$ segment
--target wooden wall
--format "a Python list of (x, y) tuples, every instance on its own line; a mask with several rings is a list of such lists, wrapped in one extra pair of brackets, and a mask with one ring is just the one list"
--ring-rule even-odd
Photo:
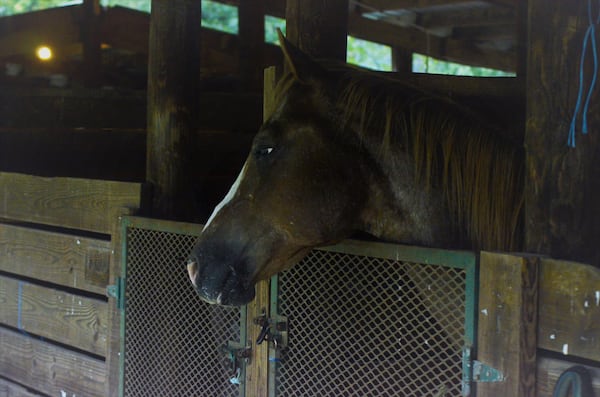
[(142, 184), (68, 178), (45, 178), (19, 174), (0, 172), (0, 259), (0, 380), (0, 394), (9, 396), (62, 395), (107, 396), (109, 336), (110, 321), (115, 304), (106, 298), (105, 291), (111, 279), (109, 272), (110, 265), (119, 249), (111, 244), (116, 235), (119, 215), (134, 213), (140, 206)]
[(563, 371), (577, 363), (587, 364), (591, 373), (596, 393), (600, 393), (600, 304), (600, 269), (585, 264), (555, 260), (538, 256), (481, 252), (480, 273), (477, 359), (501, 371), (507, 378), (502, 382), (478, 384), (477, 390), (480, 397), (505, 396), (523, 397), (528, 396), (550, 397), (558, 378)]

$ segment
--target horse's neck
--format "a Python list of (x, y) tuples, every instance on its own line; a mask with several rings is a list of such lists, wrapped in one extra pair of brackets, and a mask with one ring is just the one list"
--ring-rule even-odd
[(433, 188), (426, 189), (415, 182), (415, 176), (414, 165), (409, 156), (398, 147), (390, 147), (386, 155), (382, 155), (380, 144), (375, 142), (371, 143), (367, 141), (365, 145), (375, 163), (374, 170), (367, 170), (369, 185), (369, 201), (361, 217), (364, 231), (385, 240), (426, 245), (446, 246), (452, 243), (447, 212), (442, 203), (442, 196)]

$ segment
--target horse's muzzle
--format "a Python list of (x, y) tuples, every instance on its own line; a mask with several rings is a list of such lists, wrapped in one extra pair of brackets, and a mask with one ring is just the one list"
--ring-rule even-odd
[(234, 270), (230, 268), (223, 271), (216, 270), (209, 273), (206, 267), (200, 265), (198, 259), (191, 255), (187, 262), (187, 270), (190, 279), (201, 299), (211, 304), (215, 304), (227, 306), (239, 306), (247, 304), (254, 299), (255, 293), (254, 285), (249, 281), (237, 274)]

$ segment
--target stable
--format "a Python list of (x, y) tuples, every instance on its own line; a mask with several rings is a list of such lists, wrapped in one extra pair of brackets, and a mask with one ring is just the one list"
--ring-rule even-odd
[[(153, 0), (151, 14), (119, 7), (102, 8), (98, 0), (87, 0), (80, 4), (0, 18), (0, 57), (7, 71), (0, 79), (0, 329), (0, 394), (8, 396), (230, 395), (263, 396), (311, 395), (336, 396), (519, 396), (592, 395), (600, 393), (600, 251), (596, 242), (600, 232), (598, 144), (596, 13), (591, 3), (562, 1), (550, 7), (542, 1), (360, 0), (222, 1), (238, 10), (239, 33), (235, 35), (201, 28), (202, 2)], [(381, 92), (403, 87), (436, 99), (436, 112), (418, 120), (425, 125), (444, 109), (464, 108), (462, 115), (492, 126), (501, 139), (517, 147), (510, 171), (519, 175), (520, 200), (496, 195), (507, 186), (466, 184), (448, 193), (448, 201), (468, 203), (465, 214), (487, 197), (510, 207), (512, 219), (480, 218), (479, 224), (506, 222), (514, 227), (510, 244), (487, 242), (459, 250), (417, 240), (392, 242), (355, 235), (331, 245), (307, 248), (295, 266), (257, 282), (252, 300), (235, 307), (206, 304), (190, 283), (190, 277), (205, 300), (221, 304), (225, 295), (203, 289), (200, 264), (185, 259), (211, 236), (234, 214), (228, 207), (249, 185), (241, 179), (276, 148), (251, 142), (264, 120), (307, 120), (279, 105), (294, 85), (289, 73), (307, 87), (319, 78), (301, 73), (312, 62), (327, 76), (319, 90), (328, 105), (345, 93), (324, 86), (341, 73), (386, 82)], [(411, 68), (413, 52), (474, 66), (490, 67), (514, 73), (514, 77), (484, 78), (415, 74)], [(393, 72), (369, 72), (345, 65), (347, 35), (391, 46)], [(264, 15), (286, 18), (285, 60), (277, 46), (265, 43)], [(347, 112), (368, 121), (378, 106), (394, 105), (384, 94), (365, 96)], [(444, 162), (421, 162), (420, 175), (468, 162), (475, 146), (464, 146), (464, 156)], [(492, 175), (493, 160), (472, 163), (470, 171)], [(392, 116), (384, 124), (417, 125), (416, 119)], [(43, 43), (46, 61), (32, 55)], [(414, 149), (409, 156), (414, 160), (427, 153)], [(439, 183), (458, 180), (455, 172)], [(290, 222), (285, 232), (292, 235), (297, 231)], [(405, 147), (418, 148), (412, 136)], [(216, 284), (235, 284), (228, 278)]]

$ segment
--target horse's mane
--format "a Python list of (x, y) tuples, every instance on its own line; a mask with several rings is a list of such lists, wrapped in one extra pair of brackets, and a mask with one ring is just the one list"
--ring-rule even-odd
[[(514, 250), (519, 248), (521, 231), (521, 211), (523, 204), (523, 155), (520, 146), (506, 138), (475, 112), (447, 98), (380, 75), (350, 68), (335, 67), (336, 78), (327, 95), (337, 115), (340, 125), (353, 125), (359, 134), (379, 134), (380, 156), (390, 155), (392, 146), (401, 145), (414, 160), (415, 168), (415, 182), (424, 184), (426, 188), (440, 187), (449, 212), (457, 217), (451, 226), (473, 247), (479, 249)], [(294, 78), (284, 75), (276, 91), (278, 96), (282, 95), (294, 84)]]

